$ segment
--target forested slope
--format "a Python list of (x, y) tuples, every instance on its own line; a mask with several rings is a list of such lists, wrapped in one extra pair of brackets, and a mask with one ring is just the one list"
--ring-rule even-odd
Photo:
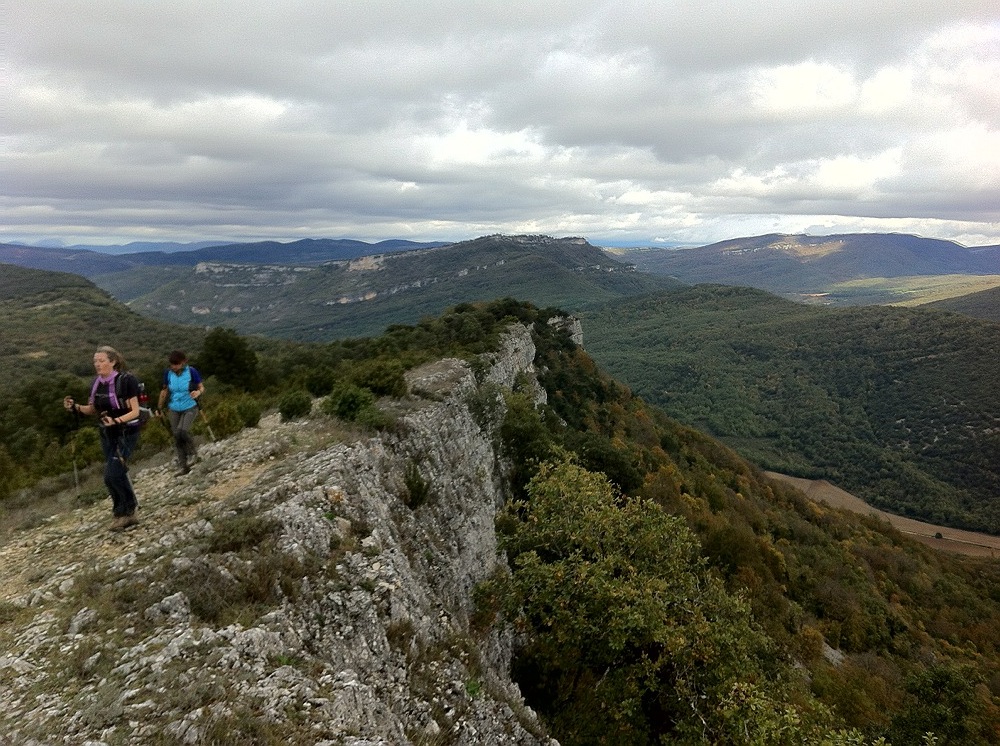
[(805, 477), (823, 477), (884, 509), (936, 523), (1000, 533), (1000, 389), (995, 384), (995, 361), (1000, 358), (1000, 325), (950, 313), (876, 306), (836, 310), (800, 305), (757, 290), (715, 286), (699, 286), (605, 305), (584, 315), (587, 349), (607, 370), (674, 417), (719, 437), (764, 468)]

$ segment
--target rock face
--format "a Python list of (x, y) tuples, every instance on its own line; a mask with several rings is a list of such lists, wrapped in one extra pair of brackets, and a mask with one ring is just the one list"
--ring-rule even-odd
[(460, 360), (441, 360), (408, 373), (409, 397), (384, 404), (398, 419), (391, 431), (362, 439), (324, 416), (288, 423), (265, 417), (258, 428), (201, 447), (202, 462), (188, 476), (172, 481), (169, 464), (134, 467), (142, 524), (126, 534), (108, 533), (109, 513), (104, 502), (57, 516), (44, 525), (18, 534), (0, 549), (0, 744), (288, 743), (293, 744), (552, 743), (508, 676), (512, 647), (510, 632), (475, 624), (474, 586), (503, 566), (494, 535), (494, 514), (504, 499), (504, 472), (491, 432), (502, 416), (502, 398), (489, 393), (533, 380), (534, 349), (528, 329), (513, 326), (499, 351), (474, 367)]

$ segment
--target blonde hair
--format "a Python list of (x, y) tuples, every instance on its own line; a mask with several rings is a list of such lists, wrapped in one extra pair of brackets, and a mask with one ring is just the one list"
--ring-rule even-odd
[(126, 366), (123, 356), (111, 346), (104, 345), (97, 348), (94, 354), (101, 353), (106, 355), (111, 363), (112, 363), (115, 370), (120, 371), (124, 370)]

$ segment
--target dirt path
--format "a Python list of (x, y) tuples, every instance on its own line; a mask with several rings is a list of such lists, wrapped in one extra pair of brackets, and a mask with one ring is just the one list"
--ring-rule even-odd
[(42, 581), (74, 565), (90, 566), (102, 561), (123, 557), (160, 540), (176, 527), (187, 524), (202, 511), (208, 516), (231, 495), (257, 482), (265, 482), (268, 470), (282, 463), (272, 455), (280, 452), (285, 458), (292, 449), (291, 440), (298, 439), (298, 449), (308, 449), (311, 431), (296, 430), (296, 423), (281, 423), (277, 415), (263, 417), (258, 427), (245, 429), (228, 439), (215, 443), (204, 443), (198, 448), (202, 461), (187, 476), (175, 478), (172, 460), (133, 464), (132, 477), (140, 504), (138, 526), (126, 532), (113, 533), (108, 530), (112, 518), (110, 501), (105, 499), (91, 505), (54, 513), (43, 520), (39, 526), (0, 537), (0, 604), (30, 592)]
[(812, 480), (793, 477), (774, 472), (765, 472), (769, 477), (795, 486), (812, 499), (824, 502), (834, 507), (864, 514), (874, 514), (885, 520), (898, 530), (931, 547), (971, 556), (988, 557), (1000, 557), (1000, 537), (982, 533), (967, 531), (926, 523), (875, 509), (859, 498), (837, 487), (825, 480)]

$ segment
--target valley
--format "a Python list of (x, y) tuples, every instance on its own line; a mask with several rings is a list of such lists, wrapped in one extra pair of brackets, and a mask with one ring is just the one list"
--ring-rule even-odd
[(877, 508), (930, 523), (1000, 535), (1000, 397), (992, 371), (1000, 353), (1000, 327), (996, 323), (939, 311), (880, 306), (834, 309), (791, 302), (757, 289), (703, 285), (595, 306), (581, 312), (587, 349), (608, 372), (672, 416), (717, 437), (766, 470), (835, 483)]

